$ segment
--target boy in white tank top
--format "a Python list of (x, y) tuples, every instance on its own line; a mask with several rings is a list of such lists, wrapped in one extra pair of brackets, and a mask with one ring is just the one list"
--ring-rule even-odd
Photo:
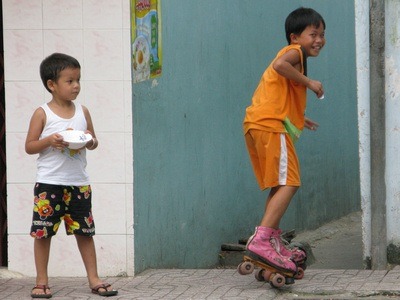
[[(35, 238), (34, 245), (36, 272), (36, 284), (31, 293), (31, 298), (51, 298), (52, 296), (48, 283), (48, 276), (47, 272), (51, 239), (57, 231), (63, 219), (68, 236), (74, 234), (85, 266), (90, 287), (93, 293), (105, 296), (112, 296), (119, 293), (108, 284), (104, 282), (98, 277), (95, 246), (93, 239), (95, 229), (91, 206), (91, 188), (86, 170), (86, 150), (93, 150), (97, 148), (98, 144), (90, 114), (86, 107), (74, 102), (80, 91), (80, 64), (75, 58), (61, 53), (54, 53), (43, 60), (40, 66), (40, 73), (44, 86), (52, 95), (52, 100), (36, 109), (31, 119), (25, 143), (25, 149), (28, 154), (39, 154), (37, 162), (37, 176), (34, 191), (34, 198), (33, 219), (30, 234)], [(93, 139), (80, 149), (69, 149), (60, 132), (68, 129), (79, 130), (92, 135)]]

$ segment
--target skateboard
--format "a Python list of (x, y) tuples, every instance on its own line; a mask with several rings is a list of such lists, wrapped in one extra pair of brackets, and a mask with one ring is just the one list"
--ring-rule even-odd
[(248, 255), (244, 255), (243, 260), (237, 267), (238, 273), (242, 275), (247, 275), (253, 273), (256, 267), (261, 268), (255, 271), (255, 276), (256, 280), (261, 281), (265, 281), (269, 283), (272, 287), (279, 288), (285, 285), (293, 284), (295, 281), (295, 279), (301, 279), (304, 275), (304, 270), (299, 268), (298, 272), (295, 274), (288, 272), (283, 271), (253, 258)]

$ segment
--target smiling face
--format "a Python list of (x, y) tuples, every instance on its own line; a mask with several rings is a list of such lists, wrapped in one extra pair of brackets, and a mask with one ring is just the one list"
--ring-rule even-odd
[(291, 40), (291, 44), (299, 44), (305, 49), (307, 56), (315, 57), (318, 56), (321, 50), (324, 46), (326, 42), (325, 37), (325, 32), (324, 27), (322, 23), (317, 27), (313, 25), (307, 26), (301, 34), (291, 34), (290, 36)]
[(70, 101), (76, 99), (80, 91), (80, 68), (66, 68), (59, 73), (59, 78), (54, 82), (49, 79), (48, 86), (52, 92), (53, 96), (58, 99), (64, 101)]

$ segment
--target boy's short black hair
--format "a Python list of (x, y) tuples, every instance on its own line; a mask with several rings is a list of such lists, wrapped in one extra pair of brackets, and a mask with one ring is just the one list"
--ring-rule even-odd
[(304, 31), (307, 26), (313, 25), (317, 28), (319, 28), (321, 22), (325, 31), (326, 26), (323, 17), (319, 13), (312, 9), (308, 8), (300, 7), (289, 14), (285, 21), (285, 25), (286, 39), (290, 45), (290, 34), (300, 34)]
[(67, 68), (81, 68), (78, 60), (71, 56), (61, 53), (54, 53), (44, 59), (40, 65), (40, 75), (43, 83), (46, 89), (51, 93), (51, 90), (48, 88), (47, 83), (48, 80), (57, 81), (59, 77), (61, 71)]

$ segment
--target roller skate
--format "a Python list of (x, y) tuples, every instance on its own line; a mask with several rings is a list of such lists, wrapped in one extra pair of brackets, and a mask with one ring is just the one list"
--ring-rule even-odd
[(269, 282), (273, 287), (279, 288), (286, 284), (293, 284), (295, 277), (298, 272), (296, 264), (292, 261), (290, 257), (286, 257), (277, 252), (275, 246), (280, 244), (276, 239), (275, 233), (276, 229), (264, 227), (258, 226), (256, 230), (255, 234), (250, 238), (246, 246), (246, 253), (243, 258), (243, 262), (238, 265), (238, 270), (239, 274), (244, 275), (251, 274), (256, 267), (262, 268), (255, 273), (256, 280)]
[(278, 230), (273, 231), (273, 235), (274, 239), (277, 243), (275, 247), (276, 251), (282, 255), (282, 256), (289, 257), (295, 262), (298, 268), (297, 273), (295, 276), (295, 279), (302, 279), (304, 276), (304, 272), (307, 266), (306, 263), (307, 258), (306, 251), (298, 246), (291, 245), (287, 241), (282, 238), (282, 230), (278, 229)]

